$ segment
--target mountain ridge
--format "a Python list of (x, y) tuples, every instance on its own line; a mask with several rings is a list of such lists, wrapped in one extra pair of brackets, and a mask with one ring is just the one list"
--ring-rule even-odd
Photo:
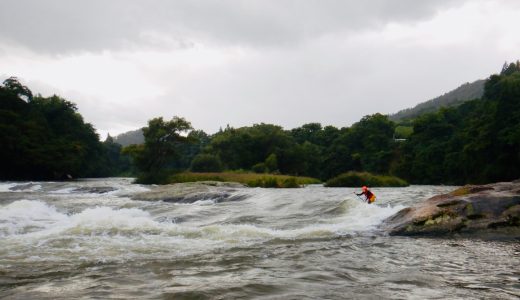
[[(418, 104), (411, 108), (406, 108), (388, 116), (390, 120), (397, 122), (415, 118), (416, 117), (425, 113), (434, 112), (443, 107), (450, 107), (457, 106), (467, 101), (482, 97), (484, 90), (485, 79), (480, 79), (470, 83), (467, 82), (452, 90), (442, 95)], [(140, 144), (144, 143), (144, 137), (141, 129), (138, 129), (122, 133), (112, 138), (115, 140), (113, 141), (123, 146), (128, 146), (134, 144)]]
[(467, 82), (452, 90), (442, 95), (418, 104), (412, 108), (408, 108), (401, 110), (394, 114), (389, 114), (389, 119), (395, 122), (398, 121), (402, 121), (414, 118), (425, 113), (434, 112), (438, 110), (442, 107), (450, 107), (457, 106), (467, 101), (483, 97), (485, 80), (483, 78), (470, 83)]
[(125, 147), (134, 144), (143, 144), (144, 142), (144, 136), (141, 128), (136, 130), (130, 131), (122, 133), (114, 137), (113, 136), (113, 141)]

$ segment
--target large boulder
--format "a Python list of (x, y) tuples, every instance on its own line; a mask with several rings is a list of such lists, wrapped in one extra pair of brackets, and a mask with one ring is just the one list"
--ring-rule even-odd
[(520, 180), (512, 182), (505, 182), (478, 186), (474, 185), (467, 185), (447, 194), (439, 195), (400, 211), (383, 222), (382, 227), (392, 235), (419, 236), (450, 236), (455, 234), (464, 235), (474, 235), (488, 238), (520, 238)]

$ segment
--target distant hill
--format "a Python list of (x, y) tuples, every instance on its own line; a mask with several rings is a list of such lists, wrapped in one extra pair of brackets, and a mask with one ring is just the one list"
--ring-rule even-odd
[(400, 121), (408, 119), (412, 119), (422, 114), (436, 111), (442, 107), (450, 107), (457, 106), (467, 101), (482, 97), (484, 89), (485, 80), (478, 80), (471, 83), (466, 83), (455, 89), (443, 95), (419, 104), (412, 108), (405, 109), (400, 111), (388, 117), (393, 121)]
[(134, 144), (143, 144), (144, 142), (144, 138), (143, 134), (142, 129), (137, 129), (137, 130), (125, 132), (125, 133), (120, 134), (113, 138), (115, 142), (123, 146), (126, 146)]

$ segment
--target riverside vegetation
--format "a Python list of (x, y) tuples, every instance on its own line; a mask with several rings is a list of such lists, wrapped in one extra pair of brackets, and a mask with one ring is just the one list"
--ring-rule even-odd
[[(194, 130), (188, 120), (178, 117), (168, 120), (157, 118), (150, 120), (147, 127), (143, 128), (144, 143), (130, 145), (124, 148), (109, 137), (101, 143), (92, 125), (84, 122), (73, 103), (57, 96), (47, 97), (35, 96), (15, 78), (8, 78), (0, 88), (0, 137), (2, 141), (0, 179), (54, 179), (126, 175), (137, 175), (139, 183), (168, 183), (177, 181), (219, 178), (227, 181), (231, 173), (214, 174), (229, 170), (245, 170), (241, 177), (259, 176), (257, 181), (259, 186), (284, 186), (284, 178), (275, 175), (292, 175), (285, 185), (304, 184), (300, 176), (326, 181), (339, 176), (336, 180), (328, 181), (330, 186), (348, 184), (357, 184), (361, 174), (374, 174), (399, 177), (413, 184), (451, 184), (482, 183), (513, 180), (520, 176), (520, 62), (505, 65), (499, 74), (492, 75), (485, 81), (483, 96), (459, 105), (420, 115), (414, 119), (394, 122), (384, 115), (376, 114), (366, 116), (352, 126), (340, 128), (313, 123), (289, 130), (276, 125), (263, 123), (239, 128), (227, 127), (211, 135), (199, 130)], [(391, 183), (397, 185), (407, 184), (399, 180)], [(391, 181), (386, 177), (378, 181), (384, 183)], [(246, 184), (255, 185), (251, 179)], [(243, 175), (249, 172), (259, 175)]]

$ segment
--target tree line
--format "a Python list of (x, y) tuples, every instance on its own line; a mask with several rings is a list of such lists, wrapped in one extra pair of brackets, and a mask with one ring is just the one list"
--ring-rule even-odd
[(87, 177), (109, 176), (118, 172), (120, 168), (130, 164), (130, 159), (125, 160), (120, 154), (121, 146), (108, 140), (103, 143), (99, 142), (99, 137), (91, 124), (85, 122), (78, 112), (75, 104), (58, 96), (44, 97), (40, 95), (33, 95), (29, 88), (23, 85), (15, 78), (11, 77), (5, 80), (0, 87), (0, 180), (48, 180)]
[(450, 184), (481, 183), (512, 180), (520, 178), (520, 62), (505, 64), (500, 74), (491, 75), (485, 83), (484, 94), (482, 98), (467, 102), (455, 108), (442, 109), (438, 112), (423, 115), (413, 120), (413, 133), (408, 140), (399, 147), (400, 155), (392, 172), (409, 180), (413, 183), (439, 183)]
[(189, 121), (179, 117), (168, 120), (153, 118), (143, 130), (144, 143), (123, 148), (109, 137), (102, 144), (92, 126), (84, 122), (74, 104), (57, 96), (45, 98), (40, 96), (32, 97), (30, 90), (13, 78), (6, 80), (0, 88), (0, 127), (2, 170), (0, 175), (1, 179), (62, 178), (68, 175), (75, 177), (119, 175), (123, 173), (137, 175), (142, 182), (165, 182), (172, 173), (188, 170), (196, 172), (218, 172), (226, 170), (241, 170), (262, 173), (273, 173), (313, 177), (326, 180), (350, 171), (399, 176), (413, 184), (454, 184), (477, 183), (515, 179), (520, 177), (520, 63), (505, 64), (500, 74), (491, 75), (486, 81), (482, 97), (451, 108), (443, 108), (436, 112), (424, 114), (405, 123), (395, 123), (383, 114), (368, 115), (349, 127), (322, 126), (318, 123), (311, 123), (289, 130), (276, 125), (263, 123), (239, 128), (227, 127), (212, 135), (193, 129)]

